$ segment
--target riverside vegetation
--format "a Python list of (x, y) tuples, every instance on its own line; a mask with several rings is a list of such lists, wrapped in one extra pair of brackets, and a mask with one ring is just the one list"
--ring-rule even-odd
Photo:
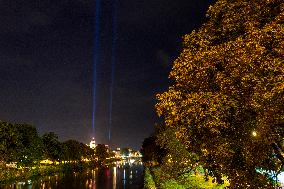
[[(32, 180), (42, 176), (49, 176), (70, 171), (81, 171), (89, 167), (103, 166), (117, 160), (116, 158), (109, 159), (114, 156), (110, 150), (103, 144), (98, 144), (96, 148), (92, 149), (87, 145), (75, 140), (68, 140), (64, 142), (60, 142), (57, 135), (51, 132), (40, 136), (34, 126), (27, 124), (13, 124), (8, 122), (0, 121), (0, 184), (13, 183), (11, 182)], [(48, 160), (48, 164), (42, 160)]]

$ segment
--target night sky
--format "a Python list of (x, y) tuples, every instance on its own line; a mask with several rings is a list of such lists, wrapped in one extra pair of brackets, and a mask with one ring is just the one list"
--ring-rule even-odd
[[(58, 134), (60, 140), (74, 139), (85, 143), (89, 142), (92, 136), (92, 99), (95, 20), (95, 0), (2, 0), (0, 4), (0, 120), (21, 123), (29, 123), (36, 126), (40, 134), (47, 132), (54, 132)], [(205, 12), (213, 0), (120, 0), (117, 8), (117, 32), (115, 74), (113, 93), (113, 115), (112, 136), (110, 144), (113, 147), (128, 147), (139, 149), (145, 137), (149, 136), (153, 131), (154, 125), (158, 119), (154, 109), (155, 101), (155, 94), (166, 90), (169, 85), (168, 75), (173, 61), (178, 55), (181, 50), (182, 36), (201, 26), (205, 18)], [(112, 0), (102, 0), (100, 38), (101, 42), (100, 57), (97, 69), (96, 143), (108, 143), (109, 97), (110, 93), (111, 69), (112, 27), (113, 9)]]

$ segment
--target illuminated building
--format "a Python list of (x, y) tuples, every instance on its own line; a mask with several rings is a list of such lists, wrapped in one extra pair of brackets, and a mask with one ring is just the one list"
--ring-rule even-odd
[(90, 143), (90, 148), (95, 149), (96, 145), (96, 143), (94, 139), (93, 137)]

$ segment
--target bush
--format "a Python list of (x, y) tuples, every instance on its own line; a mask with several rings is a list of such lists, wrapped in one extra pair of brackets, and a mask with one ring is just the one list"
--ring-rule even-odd
[(155, 183), (153, 179), (152, 174), (150, 172), (149, 168), (145, 168), (144, 181), (144, 188), (147, 189), (156, 189)]
[(179, 184), (177, 181), (173, 180), (168, 180), (170, 181), (166, 181), (166, 182), (161, 184), (161, 189), (186, 189), (186, 187)]
[(224, 182), (226, 183), (222, 185), (218, 185), (215, 181), (215, 183), (212, 182), (213, 178), (209, 177), (209, 181), (206, 181), (203, 175), (194, 174), (190, 173), (184, 174), (176, 179), (164, 179), (168, 177), (166, 176), (161, 172), (160, 168), (154, 168), (148, 169), (150, 168), (145, 168), (145, 170), (144, 185), (146, 189), (154, 189), (158, 188), (165, 189), (222, 189), (227, 187), (225, 186), (229, 186), (229, 182)]
[(221, 185), (218, 185), (215, 181), (213, 184), (213, 179), (211, 178), (210, 177), (208, 181), (205, 180), (204, 176), (200, 175), (192, 174), (185, 174), (179, 179), (179, 183), (186, 187), (184, 188), (201, 189), (222, 189), (229, 185), (229, 184), (227, 181), (225, 184)]

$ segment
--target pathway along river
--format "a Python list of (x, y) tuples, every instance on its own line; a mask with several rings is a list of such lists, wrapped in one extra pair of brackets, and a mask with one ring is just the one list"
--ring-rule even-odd
[(10, 185), (0, 186), (0, 188), (7, 189), (143, 189), (143, 164), (137, 165), (128, 165), (106, 168), (95, 169), (82, 172), (74, 173), (64, 174), (42, 178), (33, 182), (29, 184), (19, 183)]

